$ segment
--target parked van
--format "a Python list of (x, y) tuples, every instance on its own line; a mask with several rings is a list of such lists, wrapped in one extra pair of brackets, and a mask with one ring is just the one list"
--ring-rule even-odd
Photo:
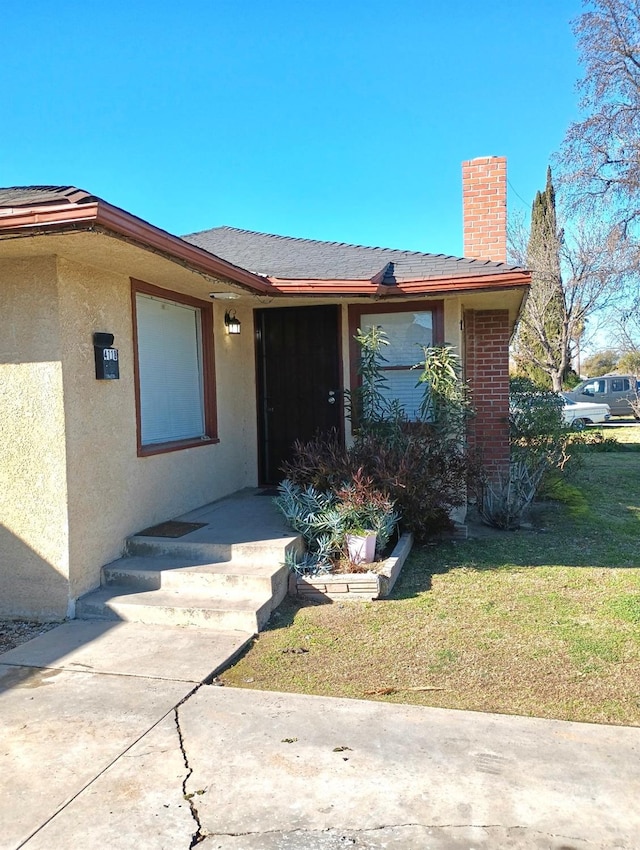
[(592, 401), (609, 405), (612, 415), (625, 416), (635, 416), (634, 411), (629, 402), (638, 400), (638, 381), (635, 376), (629, 375), (608, 374), (600, 377), (590, 378), (582, 382), (571, 391), (563, 392), (565, 396), (578, 402)]

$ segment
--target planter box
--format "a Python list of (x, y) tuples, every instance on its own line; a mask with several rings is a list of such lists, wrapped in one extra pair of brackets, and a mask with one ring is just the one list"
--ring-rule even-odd
[(289, 595), (317, 601), (336, 601), (348, 599), (358, 599), (364, 601), (373, 600), (386, 597), (391, 591), (413, 545), (413, 534), (405, 533), (401, 537), (391, 554), (386, 560), (375, 565), (376, 569), (366, 573), (352, 573), (328, 574), (310, 577), (303, 577), (291, 573), (289, 581)]

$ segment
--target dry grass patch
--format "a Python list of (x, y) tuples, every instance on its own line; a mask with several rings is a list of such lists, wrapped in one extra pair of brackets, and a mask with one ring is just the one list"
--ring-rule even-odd
[(624, 420), (619, 420), (613, 419), (610, 424), (603, 428), (593, 428), (593, 430), (598, 430), (602, 432), (605, 437), (610, 437), (614, 438), (619, 442), (626, 445), (633, 444), (637, 445), (640, 439), (639, 431), (640, 427), (626, 424)]

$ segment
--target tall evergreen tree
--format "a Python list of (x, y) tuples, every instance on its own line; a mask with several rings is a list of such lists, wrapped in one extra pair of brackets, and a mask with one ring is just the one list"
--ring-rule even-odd
[(565, 306), (560, 257), (562, 234), (557, 223), (555, 193), (550, 167), (548, 168), (545, 190), (537, 192), (532, 206), (531, 223), (526, 257), (527, 265), (532, 272), (532, 285), (521, 319), (517, 338), (515, 355), (519, 372), (543, 385), (550, 386), (556, 391), (561, 390), (563, 377), (570, 367), (569, 343), (563, 323), (565, 315)]

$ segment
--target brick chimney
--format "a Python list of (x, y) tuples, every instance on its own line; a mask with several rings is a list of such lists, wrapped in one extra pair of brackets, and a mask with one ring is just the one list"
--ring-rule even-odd
[(494, 157), (478, 157), (462, 163), (463, 205), (464, 256), (468, 258), (506, 262), (507, 251), (506, 228), (506, 200), (507, 194), (506, 171), (506, 157)]

